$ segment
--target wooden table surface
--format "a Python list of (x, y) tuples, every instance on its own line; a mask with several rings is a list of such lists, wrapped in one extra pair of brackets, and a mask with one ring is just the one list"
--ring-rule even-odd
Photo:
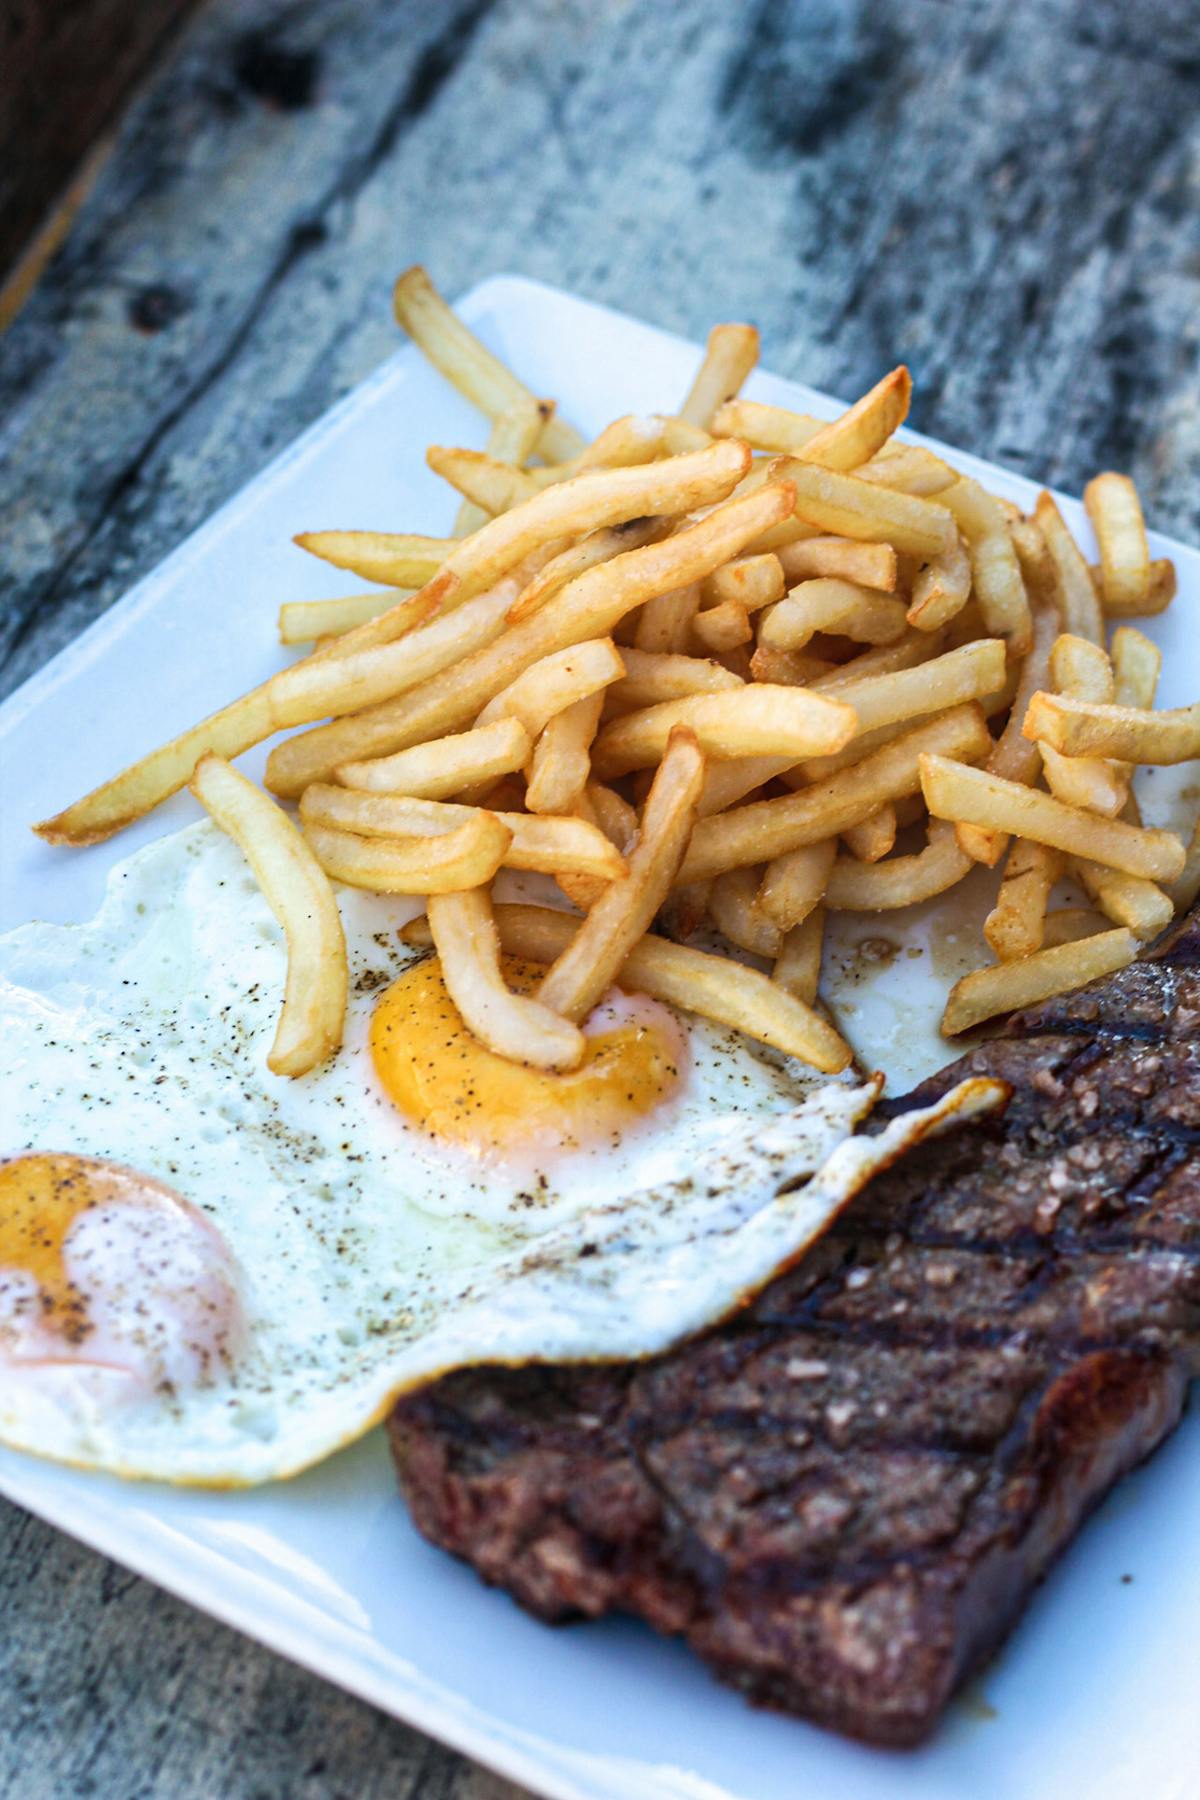
[[(394, 347), (388, 288), (399, 268), (421, 259), (451, 295), (501, 269), (532, 274), (697, 337), (723, 316), (757, 321), (768, 366), (839, 393), (857, 393), (900, 357), (913, 367), (918, 426), (1072, 490), (1103, 465), (1136, 475), (1152, 522), (1196, 542), (1200, 527), (1200, 13), (1189, 0), (498, 0), (217, 0), (200, 11), (129, 111), (118, 144), (69, 241), (0, 348), (0, 693), (16, 685), (105, 608)], [(0, 1794), (112, 1796), (492, 1800), (516, 1790), (172, 1600), (10, 1507), (0, 1507), (4, 1625), (0, 1643)]]

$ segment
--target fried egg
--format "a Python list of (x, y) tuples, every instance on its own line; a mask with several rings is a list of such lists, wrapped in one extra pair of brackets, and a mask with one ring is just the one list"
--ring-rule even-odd
[[(495, 1058), (462, 1027), (435, 959), (401, 946), (396, 933), (412, 905), (352, 891), (341, 896), (352, 974), (346, 1038), (338, 1057), (299, 1081), (272, 1076), (266, 1066), (287, 964), (283, 938), (237, 848), (206, 822), (154, 843), (113, 871), (102, 911), (88, 926), (28, 925), (0, 940), (0, 1020), (7, 1050), (0, 1085), (0, 1442), (127, 1476), (232, 1486), (293, 1474), (363, 1433), (406, 1388), (467, 1363), (651, 1355), (729, 1311), (797, 1256), (870, 1174), (928, 1132), (997, 1101), (994, 1084), (976, 1083), (866, 1139), (850, 1136), (875, 1099), (878, 1081), (832, 1080), (643, 996), (612, 990), (587, 1020), (588, 1057), (571, 1075), (548, 1075)], [(539, 970), (510, 961), (513, 986), (531, 986)]]

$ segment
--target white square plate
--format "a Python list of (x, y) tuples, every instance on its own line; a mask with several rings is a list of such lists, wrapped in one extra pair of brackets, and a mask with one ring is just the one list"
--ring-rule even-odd
[[(119, 1484), (0, 1451), (0, 1491), (59, 1527), (300, 1663), (546, 1795), (582, 1800), (790, 1800), (805, 1792), (830, 1800), (1039, 1800), (1084, 1793), (1097, 1800), (1194, 1796), (1200, 1757), (1195, 1624), (1200, 1608), (1200, 1424), (1193, 1416), (1149, 1469), (1125, 1483), (1053, 1575), (972, 1699), (956, 1704), (930, 1748), (906, 1755), (869, 1751), (792, 1720), (752, 1712), (684, 1650), (619, 1620), (552, 1633), (418, 1538), (396, 1493), (380, 1432), (291, 1484), (226, 1495)], [(30, 918), (84, 920), (97, 908), (111, 863), (194, 815), (182, 797), (115, 841), (84, 852), (50, 851), (23, 829), (158, 741), (281, 665), (273, 618), (280, 599), (319, 597), (341, 584), (289, 544), (293, 532), (326, 524), (448, 530), (456, 505), (423, 464), (426, 444), (482, 441), (479, 417), (406, 346), (0, 710), (0, 930)], [(565, 415), (588, 431), (622, 411), (668, 408), (685, 390), (699, 352), (681, 340), (529, 281), (496, 277), (465, 298), (462, 315), (539, 392), (557, 396)], [(1194, 613), (1200, 602), (1200, 554), (1156, 537), (1152, 552), (1176, 557), (1182, 594), (1152, 631), (1167, 653), (1161, 703), (1179, 704), (1200, 692)], [(836, 404), (810, 390), (759, 373), (748, 392), (828, 416)], [(951, 450), (953, 461), (1027, 504), (1032, 484)]]

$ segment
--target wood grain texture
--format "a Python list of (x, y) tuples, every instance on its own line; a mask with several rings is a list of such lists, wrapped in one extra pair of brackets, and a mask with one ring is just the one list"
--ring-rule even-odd
[[(404, 0), (218, 0), (204, 8), (125, 122), (121, 142), (66, 248), (0, 349), (0, 683), (11, 688), (82, 628), (394, 347), (388, 292), (398, 268), (421, 259), (451, 294), (500, 269), (538, 276), (698, 337), (720, 316), (756, 320), (769, 366), (840, 393), (858, 392), (901, 356), (913, 366), (918, 426), (1075, 491), (1103, 465), (1135, 474), (1152, 522), (1195, 541), (1200, 530), (1200, 12), (1187, 0), (694, 0)], [(30, 1795), (423, 1795), (472, 1800), (512, 1791), (6, 1508), (0, 1514), (6, 1625), (0, 1668), (11, 1703), (0, 1723), (0, 1790)]]

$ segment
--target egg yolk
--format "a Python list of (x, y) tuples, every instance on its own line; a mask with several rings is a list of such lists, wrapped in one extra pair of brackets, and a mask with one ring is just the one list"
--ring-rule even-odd
[[(381, 994), (373, 1015), (370, 1037), (374, 1065), (385, 1091), (400, 1111), (438, 1137), (484, 1157), (569, 1152), (616, 1140), (664, 1104), (679, 1085), (687, 1060), (687, 1041), (679, 1023), (663, 1005), (644, 997), (612, 990), (583, 1024), (588, 1049), (579, 1068), (565, 1073), (546, 1072), (515, 1063), (490, 1051), (468, 1031), (446, 988), (439, 960), (435, 955), (411, 966)], [(509, 957), (501, 959), (506, 982), (514, 992), (530, 994), (545, 971), (541, 965)]]
[(0, 1358), (10, 1369), (81, 1364), (123, 1374), (142, 1386), (187, 1385), (211, 1372), (215, 1363), (227, 1359), (241, 1337), (243, 1321), (234, 1262), (222, 1238), (197, 1209), (165, 1185), (121, 1165), (71, 1154), (35, 1152), (0, 1162)]

